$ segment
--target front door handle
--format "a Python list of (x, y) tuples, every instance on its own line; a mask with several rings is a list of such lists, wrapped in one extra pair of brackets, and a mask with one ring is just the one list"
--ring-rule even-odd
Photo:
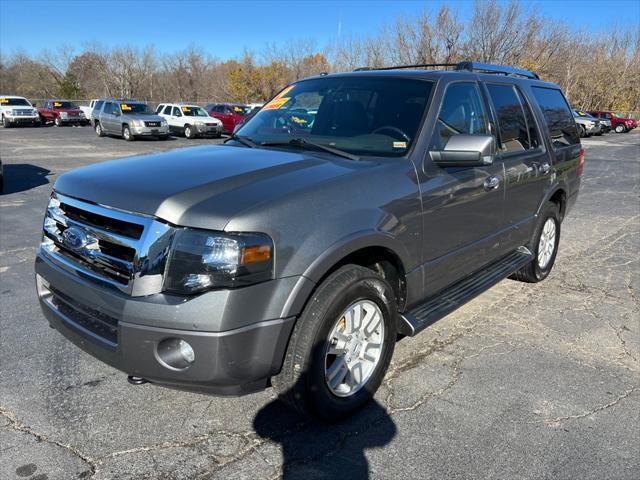
[(484, 182), (484, 188), (487, 192), (488, 191), (494, 190), (498, 188), (500, 184), (500, 177), (496, 176), (489, 176)]

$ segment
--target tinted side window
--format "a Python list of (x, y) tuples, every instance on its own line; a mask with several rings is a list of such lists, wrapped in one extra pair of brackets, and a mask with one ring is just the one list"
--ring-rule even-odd
[(537, 148), (540, 144), (540, 137), (531, 108), (528, 102), (520, 90), (516, 87), (516, 92), (523, 108), (525, 113), (525, 116), (529, 133), (530, 148)]
[(545, 118), (554, 149), (556, 149), (579, 143), (579, 136), (576, 124), (570, 109), (565, 99), (560, 90), (542, 87), (532, 87), (533, 93), (542, 111)]
[(173, 107), (173, 111), (172, 115), (178, 117), (182, 116), (181, 112), (179, 111), (178, 107)]
[(442, 106), (438, 115), (434, 132), (431, 143), (431, 149), (442, 150), (451, 136), (459, 134), (488, 134), (487, 116), (476, 83), (455, 83), (448, 86), (443, 101)]
[(106, 102), (104, 108), (104, 113), (107, 114), (113, 114), (113, 104), (110, 102)]
[(100, 111), (104, 103), (104, 101), (100, 101), (102, 100), (98, 101), (94, 104), (94, 111), (95, 109), (98, 113)]
[(525, 150), (529, 148), (529, 141), (527, 127), (523, 111), (519, 100), (512, 85), (496, 85), (488, 84), (487, 87), (498, 118), (498, 123), (501, 141), (501, 149), (506, 152), (521, 151)]
[(163, 113), (167, 115), (171, 115), (172, 107), (170, 106), (166, 106), (165, 108), (164, 106), (164, 111)]

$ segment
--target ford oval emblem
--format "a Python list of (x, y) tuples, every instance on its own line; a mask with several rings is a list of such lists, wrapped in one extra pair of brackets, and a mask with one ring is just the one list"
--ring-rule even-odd
[(85, 247), (88, 243), (88, 238), (86, 233), (81, 229), (77, 227), (69, 227), (62, 232), (63, 242), (67, 247), (73, 250), (79, 250)]

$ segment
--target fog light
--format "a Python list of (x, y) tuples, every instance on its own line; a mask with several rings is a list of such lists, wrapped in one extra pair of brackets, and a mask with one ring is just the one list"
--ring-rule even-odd
[(175, 338), (168, 338), (161, 341), (157, 346), (156, 351), (158, 359), (165, 367), (174, 370), (184, 370), (194, 363), (195, 359), (195, 354), (193, 349), (189, 343), (181, 339)]

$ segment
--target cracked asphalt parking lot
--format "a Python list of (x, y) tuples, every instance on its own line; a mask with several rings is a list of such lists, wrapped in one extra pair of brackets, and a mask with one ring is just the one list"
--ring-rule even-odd
[(187, 479), (351, 478), (355, 479), (484, 478), (636, 479), (640, 477), (640, 257), (640, 131), (585, 139), (586, 162), (579, 201), (562, 226), (560, 250), (553, 273), (544, 283), (533, 285), (506, 280), (414, 338), (399, 341), (387, 378), (370, 407), (341, 424), (327, 427), (304, 422), (284, 408), (269, 390), (243, 398), (218, 398), (146, 385), (134, 387), (127, 383), (124, 375), (83, 353), (47, 325), (37, 305), (33, 277), (34, 252), (40, 236), (43, 211), (55, 176), (78, 166), (120, 156), (204, 143), (212, 140), (127, 143), (117, 139), (98, 139), (89, 128), (6, 129), (0, 132), (0, 155), (6, 166), (7, 193), (0, 198), (0, 479), (142, 478)]

